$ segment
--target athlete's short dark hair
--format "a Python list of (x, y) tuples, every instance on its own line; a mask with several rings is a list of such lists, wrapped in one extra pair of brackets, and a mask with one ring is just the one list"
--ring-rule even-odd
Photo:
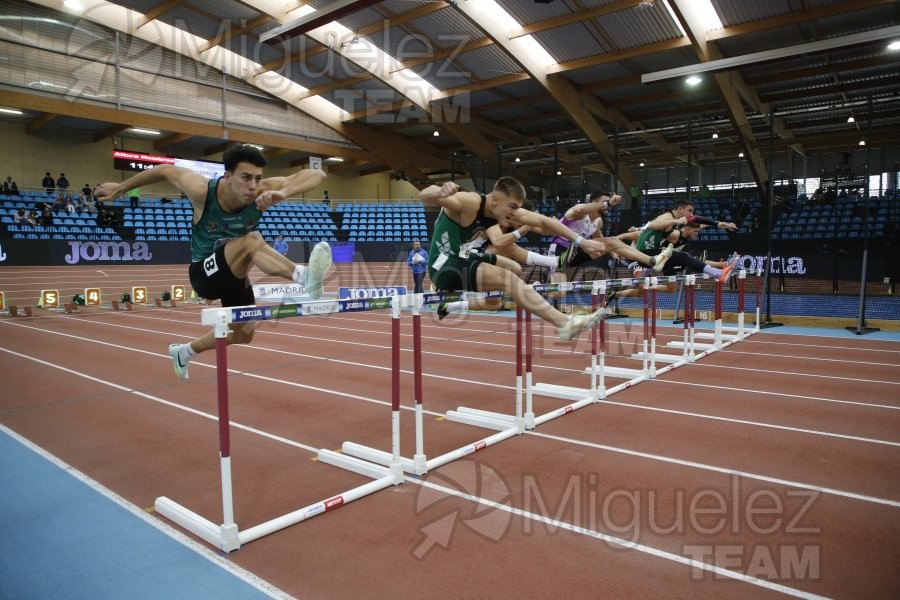
[(223, 160), (226, 172), (233, 173), (239, 163), (246, 162), (258, 167), (262, 168), (267, 165), (267, 159), (257, 147), (249, 145), (238, 145), (228, 148), (223, 155)]

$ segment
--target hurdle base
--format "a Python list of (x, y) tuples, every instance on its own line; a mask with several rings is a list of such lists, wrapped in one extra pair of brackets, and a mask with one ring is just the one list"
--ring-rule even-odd
[[(347, 455), (387, 467), (391, 466), (393, 462), (393, 455), (390, 453), (352, 442), (343, 442), (341, 450), (343, 455)], [(421, 475), (425, 474), (425, 465), (426, 459), (421, 455), (416, 455), (422, 459), (415, 461), (401, 456), (399, 460), (403, 471), (417, 475)]]
[(19, 316), (18, 313), (18, 307), (15, 305), (9, 305), (8, 308), (9, 314), (11, 317), (15, 317)]
[(641, 360), (645, 359), (650, 360), (652, 357), (656, 362), (673, 363), (683, 360), (683, 356), (663, 353), (657, 353), (651, 356), (649, 353), (639, 352), (631, 355), (631, 359)]
[[(696, 350), (714, 350), (718, 347), (716, 344), (698, 343), (694, 343), (692, 347)], [(672, 348), (678, 348), (683, 349), (685, 345), (683, 341), (671, 341), (667, 343), (667, 347)]]
[(31, 306), (24, 306), (23, 309), (25, 318), (26, 317), (32, 317), (33, 315), (33, 310)]
[[(608, 377), (630, 379), (632, 379), (646, 375), (642, 369), (636, 369), (608, 366), (604, 365), (603, 370), (604, 377)], [(590, 366), (584, 369), (585, 374), (591, 374), (592, 370)]]
[(573, 401), (582, 400), (592, 392), (588, 389), (553, 384), (537, 383), (532, 388), (533, 394), (538, 395)]
[(66, 314), (77, 314), (79, 311), (77, 307), (74, 303), (68, 303), (64, 304), (64, 310)]
[(448, 411), (445, 415), (447, 419), (451, 421), (499, 431), (504, 431), (511, 428), (516, 428), (520, 433), (524, 433), (525, 429), (523, 420), (517, 417), (508, 415), (464, 407), (458, 407), (456, 411)]
[(207, 519), (166, 497), (158, 497), (154, 504), (154, 510), (159, 514), (167, 518), (212, 545), (227, 553), (241, 548), (238, 534), (238, 529), (236, 524), (218, 526)]
[[(318, 453), (318, 460), (324, 463), (339, 467), (376, 480), (386, 476), (392, 473), (388, 468), (336, 452), (325, 449), (320, 449)], [(402, 470), (398, 469), (399, 475), (399, 479), (395, 483), (402, 483)]]

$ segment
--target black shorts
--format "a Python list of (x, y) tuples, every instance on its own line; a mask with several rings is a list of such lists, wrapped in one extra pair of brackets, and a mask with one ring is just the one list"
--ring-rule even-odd
[(255, 305), (255, 298), (249, 278), (238, 279), (232, 272), (225, 258), (224, 252), (225, 244), (223, 244), (211, 255), (202, 261), (193, 262), (189, 267), (189, 276), (192, 287), (200, 297), (209, 300), (221, 300), (222, 307)]
[(480, 264), (486, 262), (492, 264), (496, 264), (496, 257), (492, 255), (484, 255), (473, 252), (467, 258), (455, 257), (448, 257), (437, 271), (429, 270), (430, 278), (436, 290), (445, 291), (479, 291), (477, 285), (477, 269)]

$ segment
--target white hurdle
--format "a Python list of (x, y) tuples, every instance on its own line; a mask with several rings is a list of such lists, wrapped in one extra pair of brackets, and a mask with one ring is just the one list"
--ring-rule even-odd
[[(230, 323), (273, 319), (307, 315), (318, 315), (339, 312), (382, 309), (388, 307), (387, 299), (364, 299), (360, 300), (332, 300), (270, 306), (249, 306), (207, 309), (202, 310), (202, 324), (215, 326), (217, 368), (221, 490), (223, 522), (219, 525), (165, 496), (158, 497), (154, 505), (156, 512), (169, 519), (222, 551), (231, 552), (252, 541), (343, 505), (390, 486), (402, 483), (404, 478), (397, 459), (390, 468), (381, 467), (325, 450), (318, 451), (320, 461), (343, 467), (373, 479), (373, 481), (241, 531), (234, 519), (233, 488), (231, 468), (229, 403), (228, 399), (227, 338)], [(399, 321), (395, 318), (392, 333), (393, 351), (392, 355), (393, 405), (394, 457), (399, 456)], [(399, 304), (392, 302), (390, 306), (399, 318)]]
[(423, 410), (420, 309), (424, 306), (457, 299), (502, 298), (503, 292), (436, 292), (427, 294), (408, 295), (404, 305), (412, 309), (413, 317), (415, 395), (416, 409), (416, 453), (412, 459), (400, 456), (396, 457), (384, 451), (348, 441), (342, 444), (342, 453), (377, 465), (398, 464), (403, 471), (420, 476), (431, 470), (524, 432), (524, 422), (521, 412), (521, 395), (517, 400), (518, 411), (515, 417), (473, 409), (460, 408), (456, 411), (448, 411), (447, 420), (499, 430), (497, 433), (446, 453), (429, 459), (424, 451)]

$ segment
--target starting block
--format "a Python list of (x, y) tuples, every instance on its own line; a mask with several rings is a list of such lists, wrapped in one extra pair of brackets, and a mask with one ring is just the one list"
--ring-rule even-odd
[(132, 303), (127, 301), (126, 302), (122, 302), (115, 300), (111, 300), (111, 309), (115, 311), (124, 310), (132, 310)]

